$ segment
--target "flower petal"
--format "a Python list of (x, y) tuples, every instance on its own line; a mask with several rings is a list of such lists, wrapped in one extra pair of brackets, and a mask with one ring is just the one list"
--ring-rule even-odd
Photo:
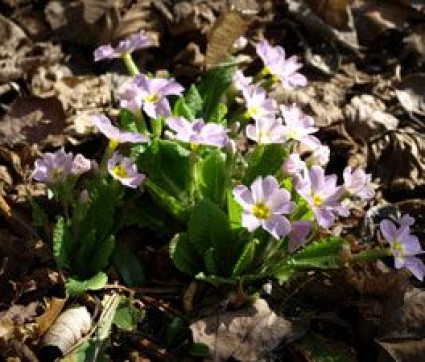
[(271, 234), (274, 238), (279, 239), (284, 236), (289, 234), (291, 230), (291, 225), (288, 219), (285, 217), (281, 215), (272, 215), (271, 217), (264, 221), (262, 221), (263, 228)]

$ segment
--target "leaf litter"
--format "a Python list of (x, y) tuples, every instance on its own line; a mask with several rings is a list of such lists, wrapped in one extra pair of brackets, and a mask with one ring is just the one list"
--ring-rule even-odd
[[(423, 8), (413, 6), (407, 1), (303, 1), (261, 1), (249, 27), (234, 23), (237, 31), (255, 40), (265, 33), (309, 60), (306, 71), (313, 80), (305, 90), (274, 95), (279, 101), (299, 103), (316, 118), (322, 140), (328, 140), (332, 148), (331, 167), (341, 171), (346, 164), (359, 162), (367, 166), (379, 188), (376, 206), (397, 203), (407, 212), (416, 209), (425, 195), (424, 103), (423, 22), (425, 17)], [(6, 87), (0, 93), (1, 116), (0, 123), (0, 188), (11, 213), (30, 225), (30, 209), (27, 203), (28, 169), (36, 155), (30, 148), (87, 147), (87, 152), (94, 152), (86, 117), (101, 110), (113, 113), (116, 100), (111, 83), (117, 80), (117, 74), (101, 74), (92, 65), (91, 53), (94, 46), (122, 38), (141, 29), (148, 30), (160, 40), (161, 48), (143, 53), (143, 62), (157, 62), (157, 68), (169, 69), (186, 80), (202, 72), (206, 62), (210, 64), (221, 58), (220, 33), (207, 37), (225, 16), (228, 1), (141, 1), (121, 2), (85, 1), (50, 1), (35, 10), (45, 29), (29, 31), (23, 24), (24, 15), (14, 1), (4, 1), (0, 5), (10, 16), (0, 16), (0, 33), (4, 41), (0, 53), (0, 80)], [(220, 361), (230, 357), (240, 360), (269, 360), (278, 353), (290, 360), (320, 360), (310, 350), (319, 349), (327, 356), (356, 356), (357, 360), (404, 361), (422, 360), (424, 354), (423, 285), (412, 285), (407, 275), (390, 271), (383, 264), (348, 268), (338, 280), (324, 278), (324, 282), (344, 285), (330, 307), (312, 287), (307, 300), (295, 289), (285, 305), (285, 313), (292, 315), (312, 309), (319, 314), (330, 309), (353, 326), (360, 336), (340, 340), (330, 332), (337, 327), (325, 323), (325, 329), (313, 323), (296, 334), (297, 322), (278, 309), (270, 308), (265, 300), (259, 298), (253, 306), (236, 311), (218, 312), (190, 324), (193, 340), (210, 345), (210, 353)], [(63, 279), (55, 268), (45, 243), (27, 235), (20, 225), (3, 214), (0, 219), (1, 343), (8, 346), (8, 356), (23, 356), (36, 361), (36, 347), (62, 310), (69, 310), (71, 303), (63, 300)], [(181, 294), (154, 295), (154, 302), (148, 307), (146, 319), (132, 326), (132, 338), (124, 337), (112, 322), (103, 329), (128, 345), (111, 347), (128, 355), (135, 353), (165, 357), (160, 346), (164, 332), (160, 326), (181, 308)], [(154, 286), (148, 292), (176, 287), (162, 274), (159, 281), (151, 275), (148, 282)], [(154, 241), (138, 253), (166, 259)], [(123, 288), (120, 292), (141, 301), (145, 300), (136, 290)], [(102, 290), (87, 293), (82, 305), (89, 305), (88, 300), (108, 293)], [(353, 307), (360, 317), (355, 323), (344, 315)], [(283, 299), (287, 292), (277, 288), (268, 299)], [(179, 345), (170, 346), (165, 358), (178, 355)], [(85, 329), (73, 334), (77, 343), (83, 336)], [(34, 323), (42, 326), (38, 336), (31, 328)], [(34, 4), (27, 4), (25, 16), (29, 18)], [(51, 300), (48, 309), (41, 301), (47, 296)], [(151, 342), (142, 347), (139, 342), (142, 338)], [(5, 336), (20, 336), (13, 343)], [(37, 196), (41, 193), (34, 189), (29, 195)], [(126, 311), (122, 314), (131, 319), (132, 312)], [(316, 304), (309, 299), (312, 295), (316, 297)], [(361, 213), (356, 222), (361, 226)], [(202, 299), (202, 293), (192, 297)]]

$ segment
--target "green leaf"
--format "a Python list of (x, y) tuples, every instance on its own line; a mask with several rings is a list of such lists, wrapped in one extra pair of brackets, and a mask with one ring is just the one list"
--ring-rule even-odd
[(138, 124), (136, 116), (129, 110), (121, 107), (119, 117), (121, 126), (124, 130), (132, 132), (137, 132), (142, 131), (142, 130), (138, 128)]
[(318, 334), (313, 332), (308, 332), (303, 338), (296, 342), (297, 347), (302, 351), (303, 355), (308, 356), (308, 360), (312, 362), (355, 362), (357, 359), (352, 349), (340, 342), (333, 343), (333, 346), (331, 340), (328, 340)]
[(195, 119), (195, 114), (193, 113), (183, 97), (180, 97), (175, 103), (173, 109), (173, 115), (176, 116), (185, 118), (191, 121)]
[(53, 253), (55, 260), (57, 264), (60, 269), (69, 268), (69, 262), (67, 250), (68, 247), (67, 242), (67, 229), (65, 223), (64, 217), (59, 217), (55, 226), (53, 233)]
[(234, 229), (240, 229), (241, 227), (241, 221), (242, 211), (243, 211), (242, 207), (235, 199), (233, 194), (233, 190), (228, 190), (227, 193), (227, 209), (231, 228)]
[(341, 259), (340, 254), (343, 248), (345, 240), (339, 237), (331, 236), (330, 237), (324, 238), (309, 245), (295, 254), (289, 259), (288, 263), (298, 269), (307, 268), (314, 268), (327, 269), (338, 268), (341, 264)]
[(105, 239), (101, 242), (96, 244), (96, 249), (91, 261), (90, 265), (90, 269), (93, 274), (103, 270), (109, 265), (109, 261), (115, 248), (115, 236), (111, 235)]
[(216, 287), (218, 287), (222, 285), (234, 285), (238, 283), (239, 278), (233, 277), (229, 277), (229, 278), (212, 275), (207, 276), (203, 273), (199, 273), (194, 277), (199, 280), (210, 284)]
[(208, 122), (212, 121), (213, 118), (216, 118), (220, 111), (216, 109), (219, 108), (220, 99), (229, 88), (232, 82), (232, 78), (238, 66), (234, 65), (222, 66), (215, 67), (207, 73), (200, 84), (199, 91), (202, 97), (204, 105), (204, 119)]
[(29, 202), (31, 206), (32, 216), (32, 223), (34, 227), (39, 228), (44, 226), (48, 224), (48, 217), (44, 210), (40, 207), (40, 205), (32, 198), (28, 198)]
[(284, 264), (277, 267), (273, 272), (273, 276), (277, 279), (279, 284), (282, 284), (288, 282), (294, 275), (295, 271), (294, 267), (287, 265)]
[(283, 145), (279, 144), (268, 144), (266, 145), (257, 145), (255, 149), (252, 154), (250, 154), (248, 161), (248, 165), (243, 182), (246, 185), (250, 185), (258, 176), (262, 176), (273, 175), (278, 171), (279, 171), (286, 156), (286, 150)]
[(186, 207), (183, 203), (178, 201), (174, 196), (172, 196), (155, 184), (149, 180), (145, 180), (145, 185), (149, 193), (152, 197), (160, 206), (166, 210), (179, 221), (186, 221), (188, 211)]
[(226, 157), (224, 153), (218, 149), (214, 149), (203, 159), (199, 162), (200, 176), (200, 183), (199, 188), (203, 197), (207, 197), (214, 202), (220, 205), (224, 202), (224, 191), (226, 176)]
[(209, 348), (206, 344), (200, 343), (194, 343), (190, 346), (189, 351), (189, 355), (193, 357), (204, 358), (208, 358), (210, 353)]
[(112, 323), (116, 325), (120, 329), (127, 331), (133, 331), (137, 329), (137, 324), (141, 322), (144, 316), (144, 312), (133, 305), (129, 299), (125, 297), (121, 297), (120, 302), (114, 316)]
[(177, 235), (171, 240), (170, 245), (170, 256), (173, 262), (177, 269), (184, 273), (194, 276), (198, 274), (202, 269), (202, 267), (199, 261), (200, 260), (194, 249), (192, 244), (189, 242), (188, 237), (186, 233), (182, 233)]
[(231, 230), (227, 216), (218, 206), (208, 199), (204, 199), (196, 205), (193, 209), (189, 219), (188, 228), (189, 241), (193, 246), (200, 257), (203, 258), (208, 249), (213, 248), (216, 256), (215, 264), (221, 276), (226, 276), (230, 274), (236, 257), (237, 249), (236, 245), (233, 241)]
[(224, 117), (227, 115), (228, 109), (225, 103), (219, 103), (215, 109), (214, 110), (210, 117), (210, 122), (220, 123), (224, 123)]
[(216, 263), (217, 256), (215, 254), (214, 248), (211, 247), (205, 252), (204, 257), (204, 263), (206, 272), (211, 275), (215, 275), (218, 274)]
[(98, 290), (103, 288), (107, 283), (108, 279), (106, 273), (100, 272), (91, 278), (87, 280), (79, 280), (71, 278), (67, 281), (66, 285), (66, 289), (67, 293), (71, 296), (75, 296), (79, 295), (88, 290)]
[(124, 227), (136, 225), (140, 228), (147, 228), (162, 235), (166, 234), (165, 221), (163, 210), (153, 203), (144, 195), (139, 199), (135, 200), (133, 199), (125, 204), (125, 213), (121, 214), (118, 230)]
[(183, 318), (179, 317), (175, 317), (167, 327), (166, 330), (166, 347), (170, 348), (174, 347), (183, 342), (188, 336), (190, 332), (189, 331), (187, 324)]
[(203, 100), (197, 88), (193, 83), (186, 93), (184, 99), (185, 97), (185, 102), (187, 106), (190, 110), (194, 117), (195, 118), (197, 118), (203, 114), (201, 114), (203, 106)]
[(121, 243), (118, 247), (116, 247), (112, 257), (112, 260), (119, 273), (124, 281), (124, 284), (128, 287), (137, 287), (143, 285), (145, 282), (145, 274), (142, 266), (139, 260), (135, 255), (133, 251), (126, 245)]
[(258, 243), (258, 240), (254, 239), (253, 239), (246, 243), (238, 260), (233, 269), (232, 276), (238, 276), (240, 275), (248, 269), (253, 261), (255, 256), (256, 247)]
[(154, 140), (149, 146), (144, 153), (139, 156), (137, 160), (137, 165), (141, 171), (149, 175), (149, 179), (170, 195), (177, 198), (181, 197), (183, 191), (187, 189), (190, 180), (189, 151), (174, 141), (164, 140)]

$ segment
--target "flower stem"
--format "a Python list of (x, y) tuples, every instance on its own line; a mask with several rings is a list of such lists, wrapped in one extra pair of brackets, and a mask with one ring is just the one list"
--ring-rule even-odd
[(122, 58), (125, 64), (130, 75), (135, 76), (139, 74), (140, 73), (138, 68), (133, 59), (130, 53), (126, 52), (122, 54)]

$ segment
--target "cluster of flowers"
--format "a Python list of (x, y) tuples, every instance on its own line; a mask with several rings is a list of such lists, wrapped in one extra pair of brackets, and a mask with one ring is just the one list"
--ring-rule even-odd
[[(259, 82), (255, 82), (240, 71), (236, 72), (233, 79), (234, 88), (241, 93), (246, 108), (245, 119), (255, 121), (245, 127), (246, 137), (259, 144), (285, 144), (291, 151), (295, 145), (305, 147), (311, 154), (305, 161), (299, 153), (291, 153), (282, 167), (282, 173), (293, 180), (294, 189), (304, 200), (314, 215), (314, 221), (300, 220), (291, 221), (291, 214), (298, 211), (289, 191), (281, 186), (275, 176), (258, 177), (250, 186), (238, 185), (233, 190), (234, 197), (243, 209), (242, 226), (252, 232), (260, 227), (277, 239), (288, 236), (290, 240), (290, 251), (295, 251), (307, 242), (308, 236), (315, 224), (327, 229), (332, 226), (338, 216), (348, 216), (350, 201), (355, 198), (367, 200), (374, 196), (370, 175), (359, 169), (346, 168), (343, 174), (344, 184), (337, 186), (337, 175), (325, 175), (324, 167), (329, 161), (329, 148), (321, 143), (313, 134), (317, 132), (313, 118), (306, 115), (295, 105), (279, 107), (276, 101), (270, 98), (262, 82), (280, 82), (282, 87), (289, 89), (307, 84), (306, 78), (298, 72), (302, 66), (295, 56), (286, 58), (284, 49), (279, 46), (272, 46), (264, 39), (256, 45), (256, 50), (264, 65)], [(173, 79), (152, 78), (142, 74), (136, 74), (121, 96), (121, 106), (142, 117), (142, 111), (156, 123), (162, 118), (169, 129), (165, 133), (169, 138), (193, 145), (204, 145), (216, 147), (226, 147), (231, 141), (228, 136), (229, 130), (216, 123), (208, 123), (201, 119), (190, 121), (181, 117), (172, 117), (168, 96), (181, 96), (184, 88)], [(110, 156), (107, 161), (107, 169), (110, 175), (127, 187), (138, 188), (146, 176), (140, 173), (132, 160), (118, 153), (117, 146), (122, 143), (149, 143), (151, 135), (120, 130), (104, 115), (93, 116), (93, 123), (109, 140)], [(398, 229), (389, 221), (383, 221), (380, 227), (389, 244), (396, 261), (396, 267), (406, 266), (418, 277), (423, 278), (425, 266), (413, 256), (421, 252), (417, 239), (410, 234), (411, 218), (403, 218)], [(90, 169), (90, 161), (78, 154), (75, 158), (61, 150), (54, 154), (47, 153), (36, 162), (33, 176), (37, 180), (50, 184), (63, 181), (70, 174), (78, 175)], [(143, 32), (121, 42), (115, 49), (108, 44), (95, 50), (95, 60), (125, 57), (134, 50), (152, 46), (152, 40)]]

